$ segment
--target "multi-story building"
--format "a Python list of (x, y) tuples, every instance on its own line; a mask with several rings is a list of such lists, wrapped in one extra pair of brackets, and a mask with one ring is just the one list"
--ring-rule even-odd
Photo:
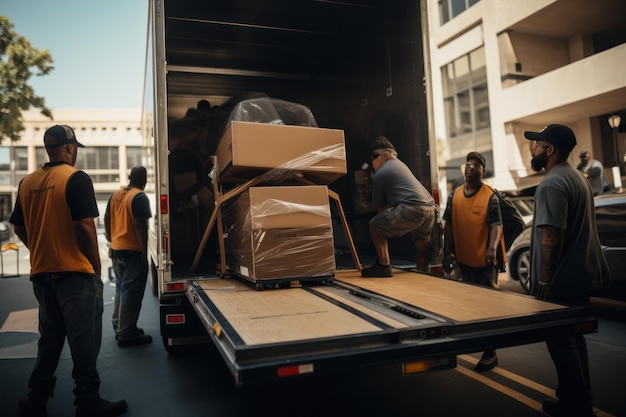
[(12, 143), (6, 137), (0, 145), (0, 220), (7, 220), (11, 213), (19, 182), (26, 175), (49, 160), (43, 144), (43, 136), (46, 129), (56, 124), (67, 124), (73, 128), (78, 139), (86, 148), (80, 148), (75, 166), (89, 174), (93, 182), (101, 217), (104, 213), (108, 199), (112, 193), (128, 183), (128, 173), (133, 166), (140, 165), (151, 167), (151, 147), (144, 146), (140, 129), (141, 121), (141, 110), (76, 110), (53, 110), (54, 120), (50, 120), (38, 111), (32, 110), (23, 113), (24, 130), (19, 141)]
[[(612, 167), (617, 165), (624, 176), (626, 144), (626, 0), (426, 0), (428, 13), (428, 41), (432, 78), (434, 125), (443, 151), (439, 161), (442, 191), (461, 178), (466, 153), (473, 150), (483, 153), (487, 159), (488, 181), (501, 190), (521, 188), (539, 182), (530, 168), (530, 143), (523, 138), (523, 130), (539, 130), (549, 123), (567, 124), (575, 130), (579, 143), (569, 160), (576, 166), (580, 150), (587, 149), (605, 164), (608, 181), (614, 180)], [(20, 140), (11, 145), (6, 137), (0, 145), (0, 220), (8, 218), (20, 179), (47, 160), (43, 142), (43, 131), (57, 122), (74, 127), (79, 140), (88, 147), (80, 150), (77, 165), (92, 177), (102, 215), (109, 195), (126, 182), (128, 170), (136, 164), (147, 165), (151, 174), (152, 148), (141, 141), (141, 110), (54, 110), (54, 122), (35, 111), (24, 112), (25, 129)], [(621, 115), (623, 120), (619, 128), (612, 129), (607, 121), (614, 114)]]
[[(530, 167), (530, 143), (522, 137), (525, 130), (540, 130), (551, 122), (569, 125), (577, 135), (578, 145), (570, 156), (570, 162), (576, 167), (580, 151), (587, 149), (604, 164), (608, 181), (614, 180), (612, 166), (619, 166), (623, 176), (626, 147), (626, 1), (617, 0), (427, 0), (435, 126), (443, 151), (441, 166), (442, 189), (462, 176), (461, 168), (469, 151), (475, 150), (485, 154), (491, 182), (499, 189), (515, 189), (534, 184), (539, 180)], [(607, 121), (614, 114), (621, 115), (621, 127), (613, 130)]]

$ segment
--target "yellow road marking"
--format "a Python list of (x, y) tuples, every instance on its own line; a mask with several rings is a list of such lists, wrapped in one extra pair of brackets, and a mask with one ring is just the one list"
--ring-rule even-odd
[[(456, 370), (462, 374), (482, 383), (487, 386), (502, 393), (539, 412), (543, 413), (542, 404), (537, 401), (506, 386), (490, 379), (483, 374), (467, 368), (463, 366), (457, 366)], [(488, 372), (495, 373), (515, 382), (555, 399), (555, 391), (545, 386), (499, 367), (497, 367)], [(474, 366), (479, 361), (470, 355), (459, 355), (458, 358)], [(616, 417), (609, 413), (594, 407), (597, 417)]]

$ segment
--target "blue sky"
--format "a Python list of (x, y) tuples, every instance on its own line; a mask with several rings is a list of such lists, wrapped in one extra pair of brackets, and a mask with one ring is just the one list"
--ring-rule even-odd
[(47, 76), (31, 78), (30, 84), (34, 87), (37, 94), (44, 97), (48, 108), (57, 109), (141, 108), (144, 69), (148, 0), (108, 0), (104, 1), (82, 0), (0, 0), (0, 13), (8, 18), (14, 25), (17, 33), (29, 39), (34, 48), (49, 50), (54, 60), (54, 71)]

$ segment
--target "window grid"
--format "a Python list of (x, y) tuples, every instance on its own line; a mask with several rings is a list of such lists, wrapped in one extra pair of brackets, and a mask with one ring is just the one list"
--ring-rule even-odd
[(480, 1), (481, 0), (439, 0), (439, 6), (440, 24), (443, 24), (447, 22)]
[(444, 95), (444, 105), (446, 117), (448, 137), (452, 138), (490, 128), (490, 119), (484, 48), (482, 47), (455, 60), (441, 69)]

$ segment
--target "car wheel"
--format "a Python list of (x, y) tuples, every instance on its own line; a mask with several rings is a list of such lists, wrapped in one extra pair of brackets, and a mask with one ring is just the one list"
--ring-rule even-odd
[(530, 249), (528, 248), (521, 251), (515, 260), (515, 264), (513, 266), (516, 270), (516, 274), (522, 287), (528, 293), (530, 293)]

